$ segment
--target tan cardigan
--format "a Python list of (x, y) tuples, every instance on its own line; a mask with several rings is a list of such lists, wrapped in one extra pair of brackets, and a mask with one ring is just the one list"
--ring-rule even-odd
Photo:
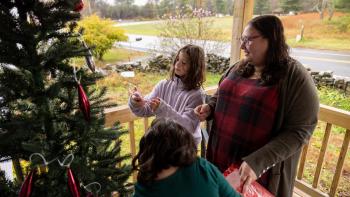
[[(279, 197), (291, 197), (293, 192), (296, 170), (302, 146), (309, 140), (317, 123), (319, 107), (319, 102), (315, 85), (311, 77), (304, 67), (298, 61), (291, 59), (287, 66), (287, 73), (285, 78), (279, 87), (279, 105), (274, 128), (272, 132), (274, 137), (264, 146), (258, 150), (243, 158), (255, 172), (258, 177), (267, 170), (271, 168), (271, 172), (268, 190)], [(215, 93), (208, 103), (212, 109), (215, 109), (217, 94)], [(220, 82), (224, 79), (236, 64), (235, 64), (224, 74)]]

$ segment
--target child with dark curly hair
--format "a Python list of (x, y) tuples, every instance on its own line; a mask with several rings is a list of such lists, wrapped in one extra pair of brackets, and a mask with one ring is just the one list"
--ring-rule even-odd
[(240, 196), (227, 182), (219, 170), (213, 165), (204, 159), (196, 157), (197, 150), (193, 136), (180, 125), (174, 121), (169, 119), (162, 118), (153, 120), (150, 128), (140, 141), (140, 149), (138, 153), (132, 161), (133, 169), (138, 171), (137, 182), (135, 186), (135, 192), (134, 197), (146, 197), (150, 196), (155, 197), (173, 197), (177, 196), (186, 197), (201, 197), (205, 196), (216, 197), (236, 197)]

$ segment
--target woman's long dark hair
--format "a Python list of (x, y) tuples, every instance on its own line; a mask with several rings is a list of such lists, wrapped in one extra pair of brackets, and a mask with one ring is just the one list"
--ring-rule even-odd
[(188, 55), (189, 59), (189, 69), (187, 74), (185, 78), (182, 79), (183, 85), (184, 83), (184, 88), (189, 91), (189, 90), (196, 89), (200, 88), (203, 84), (205, 80), (205, 55), (204, 50), (200, 47), (192, 44), (188, 44), (180, 49), (177, 53), (172, 63), (172, 66), (170, 72), (170, 79), (174, 79), (175, 73), (174, 68), (179, 56), (180, 52), (186, 53)]
[[(261, 78), (261, 83), (265, 85), (272, 85), (277, 83), (281, 81), (285, 74), (288, 60), (290, 59), (289, 52), (289, 48), (286, 42), (284, 34), (284, 30), (283, 25), (281, 21), (278, 17), (271, 15), (264, 15), (253, 18), (248, 24), (259, 32), (262, 36), (264, 38), (268, 40), (268, 48), (265, 60), (265, 66), (262, 71)], [(254, 66), (247, 62), (243, 60), (238, 64), (238, 67), (236, 73), (244, 77), (250, 77), (254, 72)]]
[(193, 136), (180, 125), (170, 119), (160, 118), (153, 121), (147, 133), (141, 138), (139, 146), (139, 151), (132, 161), (133, 170), (138, 170), (138, 174), (137, 179), (139, 183), (146, 184), (151, 183), (155, 180), (157, 176), (162, 170), (167, 169), (172, 166), (177, 167), (181, 167), (189, 165), (195, 161), (196, 157), (196, 147)]

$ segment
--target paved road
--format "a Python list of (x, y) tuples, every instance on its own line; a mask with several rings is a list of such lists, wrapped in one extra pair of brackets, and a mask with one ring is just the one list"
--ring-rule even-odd
[[(308, 49), (296, 48), (291, 49), (291, 56), (295, 58), (305, 65), (305, 66), (310, 68), (314, 71), (333, 71), (334, 75), (350, 77), (350, 52), (344, 52), (321, 50)], [(155, 36), (148, 36), (140, 35), (128, 34), (129, 38), (129, 42), (122, 42), (115, 44), (121, 47), (137, 50), (143, 51), (164, 52), (164, 51), (160, 46), (160, 38)], [(222, 46), (222, 50), (217, 50), (216, 54), (227, 57), (231, 56), (230, 55), (230, 43), (221, 43)], [(142, 38), (142, 40), (136, 42), (136, 38)], [(218, 43), (211, 41), (211, 44)]]
[(345, 76), (350, 77), (350, 52), (327, 51), (323, 50), (304, 49), (298, 48), (293, 48), (291, 52), (292, 56), (297, 59), (301, 62), (307, 67), (309, 67), (313, 70), (318, 71), (323, 71), (330, 70), (334, 72), (334, 75)]

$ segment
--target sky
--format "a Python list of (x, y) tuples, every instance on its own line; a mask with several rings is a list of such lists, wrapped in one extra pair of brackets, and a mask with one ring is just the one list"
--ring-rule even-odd
[[(138, 5), (142, 5), (146, 4), (147, 0), (134, 0), (134, 4)], [(114, 2), (114, 0), (103, 0), (111, 4), (115, 3)]]

